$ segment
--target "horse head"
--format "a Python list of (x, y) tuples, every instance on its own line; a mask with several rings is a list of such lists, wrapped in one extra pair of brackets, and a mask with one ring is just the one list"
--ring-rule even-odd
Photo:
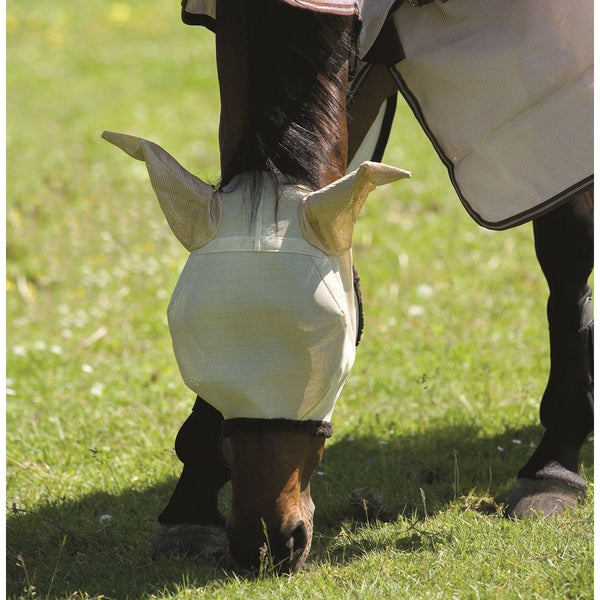
[(310, 479), (322, 456), (324, 441), (331, 433), (330, 417), (353, 362), (359, 315), (353, 285), (351, 248), (354, 223), (367, 196), (375, 187), (409, 175), (405, 171), (377, 163), (363, 163), (359, 169), (314, 193), (295, 185), (275, 185), (267, 175), (261, 175), (258, 215), (252, 221), (243, 199), (249, 182), (236, 181), (218, 191), (186, 170), (156, 144), (125, 134), (105, 132), (103, 136), (135, 158), (145, 161), (153, 187), (170, 227), (190, 254), (170, 302), (168, 313), (175, 354), (185, 383), (225, 416), (225, 435), (230, 438), (233, 500), (228, 530), (232, 555), (241, 566), (255, 566), (265, 543), (272, 559), (286, 559), (292, 567), (304, 559), (310, 547), (314, 506), (310, 495)]
[(331, 435), (331, 414), (354, 360), (359, 319), (351, 252), (354, 225), (367, 196), (375, 187), (410, 175), (405, 171), (369, 161), (346, 176), (347, 144), (345, 103), (352, 46), (349, 42), (356, 25), (353, 17), (315, 14), (274, 2), (254, 3), (218, 3), (217, 8), (217, 59), (222, 103), (220, 133), (222, 184), (216, 189), (192, 175), (156, 144), (131, 136), (107, 132), (102, 135), (136, 159), (145, 161), (153, 186), (171, 229), (190, 253), (170, 302), (168, 314), (175, 355), (185, 384), (224, 415), (223, 435), (229, 442), (233, 499), (227, 527), (231, 555), (241, 567), (255, 568), (265, 559), (282, 570), (293, 571), (304, 562), (312, 541), (314, 505), (310, 493), (310, 480), (322, 456), (325, 439)]

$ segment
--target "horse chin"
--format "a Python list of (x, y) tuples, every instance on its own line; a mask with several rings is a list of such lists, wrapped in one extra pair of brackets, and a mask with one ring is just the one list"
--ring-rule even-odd
[(232, 507), (227, 526), (230, 555), (240, 568), (268, 573), (293, 573), (302, 567), (310, 550), (312, 540), (314, 505), (310, 493), (310, 480), (321, 458), (325, 439), (310, 434), (273, 432), (261, 433), (237, 432), (231, 436), (233, 456), (232, 471)]

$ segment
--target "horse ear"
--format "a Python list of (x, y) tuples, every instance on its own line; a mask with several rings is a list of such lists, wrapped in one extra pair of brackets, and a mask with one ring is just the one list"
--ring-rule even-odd
[(410, 176), (409, 172), (376, 162), (363, 162), (358, 169), (327, 186), (307, 196), (301, 210), (301, 223), (304, 236), (307, 241), (329, 255), (341, 254), (351, 248), (355, 222), (368, 194), (376, 187)]
[(219, 231), (222, 215), (221, 203), (212, 186), (193, 175), (181, 166), (175, 159), (159, 146), (149, 141), (125, 134), (106, 131), (101, 136), (106, 140), (115, 145), (137, 160), (145, 161), (152, 185), (168, 223), (177, 238), (190, 252), (207, 244)]

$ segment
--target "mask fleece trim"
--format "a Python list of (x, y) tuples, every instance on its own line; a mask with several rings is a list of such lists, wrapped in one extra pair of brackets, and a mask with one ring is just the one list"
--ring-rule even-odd
[(253, 432), (257, 433), (266, 432), (288, 432), (314, 435), (319, 437), (330, 438), (333, 433), (332, 423), (327, 421), (309, 420), (301, 421), (281, 418), (271, 419), (249, 418), (234, 418), (224, 420), (222, 425), (223, 437), (229, 437), (232, 433), (239, 432)]

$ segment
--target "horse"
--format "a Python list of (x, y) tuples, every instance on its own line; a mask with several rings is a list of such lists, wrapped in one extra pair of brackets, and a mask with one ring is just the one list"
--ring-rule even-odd
[[(478, 224), (497, 231), (532, 221), (536, 255), (550, 292), (547, 304), (550, 353), (550, 375), (540, 404), (540, 420), (546, 431), (532, 456), (517, 474), (516, 484), (506, 500), (505, 515), (519, 518), (542, 512), (549, 514), (574, 505), (586, 495), (586, 483), (577, 475), (580, 449), (593, 427), (593, 314), (589, 279), (593, 266), (592, 74), (590, 69), (592, 30), (588, 24), (593, 4), (587, 1), (576, 11), (565, 10), (561, 2), (515, 4), (514, 14), (496, 3), (461, 0), (414, 9), (431, 3), (427, 0), (416, 0), (392, 7), (364, 58), (349, 92), (349, 156), (369, 154), (372, 160), (381, 160), (390, 131), (398, 93), (404, 97), (435, 148), (465, 209)], [(456, 159), (451, 152), (478, 155), (471, 141), (462, 140), (459, 126), (468, 127), (464, 119), (478, 120), (477, 78), (491, 76), (476, 69), (478, 59), (495, 47), (493, 42), (480, 43), (481, 37), (500, 38), (498, 53), (501, 57), (504, 44), (520, 44), (523, 39), (532, 38), (515, 52), (523, 66), (511, 62), (510, 70), (521, 68), (527, 74), (493, 83), (495, 98), (484, 98), (487, 112), (498, 111), (485, 133), (493, 140), (511, 131), (505, 122), (517, 104), (528, 101), (522, 90), (498, 92), (504, 82), (507, 88), (530, 87), (542, 96), (554, 96), (555, 82), (568, 77), (558, 58), (562, 51), (555, 41), (532, 48), (541, 39), (558, 40), (568, 48), (573, 62), (579, 61), (574, 94), (568, 93), (567, 109), (578, 113), (578, 123), (566, 125), (576, 131), (572, 160), (564, 159), (568, 182), (534, 201), (502, 214), (497, 209), (511, 193), (527, 195), (542, 182), (528, 173), (538, 165), (537, 156), (545, 153), (541, 146), (555, 149), (557, 160), (562, 160), (554, 129), (545, 125), (548, 114), (540, 109), (541, 118), (530, 120), (538, 145), (523, 156), (516, 145), (527, 145), (522, 138), (511, 143), (513, 158), (507, 159), (505, 150), (495, 154), (486, 147), (502, 166), (497, 171), (492, 163), (489, 171), (479, 161), (471, 174), (460, 171), (463, 158)], [(544, 72), (537, 55), (553, 56), (544, 73), (534, 77), (527, 71), (529, 59), (537, 62), (536, 70)], [(536, 106), (519, 104), (517, 121)], [(478, 199), (482, 191), (490, 196), (487, 206)], [(518, 27), (524, 23), (528, 24), (525, 37)], [(373, 27), (368, 24), (366, 36), (372, 38)], [(546, 127), (549, 132), (548, 138), (538, 132)], [(478, 141), (485, 139), (480, 130)], [(459, 74), (468, 73), (462, 81)]]
[[(280, 572), (294, 572), (303, 565), (311, 547), (314, 506), (309, 486), (331, 431), (330, 415), (352, 362), (362, 329), (360, 286), (351, 259), (352, 227), (369, 190), (409, 174), (378, 163), (386, 140), (386, 128), (381, 128), (372, 158), (347, 176), (346, 169), (385, 104), (388, 116), (396, 98), (388, 83), (370, 86), (370, 94), (352, 97), (351, 85), (360, 68), (358, 6), (345, 0), (327, 2), (294, 0), (243, 2), (216, 2), (214, 19), (197, 19), (214, 29), (221, 105), (219, 135), (221, 182), (216, 190), (191, 175), (160, 148), (137, 138), (105, 133), (104, 137), (148, 165), (151, 181), (174, 233), (192, 253), (169, 306), (169, 323), (182, 376), (197, 396), (193, 410), (176, 435), (175, 450), (184, 467), (171, 497), (158, 518), (159, 528), (152, 546), (152, 557), (171, 554), (208, 556), (228, 549), (238, 567), (256, 570), (267, 555)], [(549, 381), (541, 403), (541, 421), (546, 430), (535, 452), (520, 471), (507, 503), (506, 515), (522, 517), (537, 511), (554, 512), (575, 504), (585, 496), (585, 483), (578, 473), (579, 451), (591, 429), (590, 290), (587, 283), (592, 267), (592, 231), (591, 190), (585, 188), (533, 220), (536, 253), (549, 287), (548, 313), (551, 365)], [(251, 269), (257, 269), (256, 281), (278, 293), (307, 296), (310, 318), (302, 317), (301, 308), (275, 306), (262, 295), (239, 303), (253, 283)], [(203, 270), (217, 280), (218, 294), (208, 302), (208, 317), (196, 320), (198, 296), (206, 295), (201, 283), (188, 289)], [(221, 234), (235, 223), (240, 253), (232, 263), (210, 263), (232, 249), (221, 245)], [(231, 479), (232, 507), (227, 520), (218, 509), (219, 490)], [(266, 350), (257, 323), (276, 322), (267, 332), (286, 341)], [(238, 346), (246, 346), (251, 368), (238, 368)], [(315, 379), (324, 380), (315, 395), (320, 399), (308, 408), (302, 404), (315, 386)], [(286, 381), (271, 364), (288, 374), (298, 371), (305, 378)], [(206, 259), (204, 249), (216, 243), (217, 250)], [(296, 251), (304, 258), (286, 263)], [(219, 279), (225, 264), (233, 268)], [(310, 256), (310, 278), (304, 266)], [(198, 362), (207, 370), (197, 375)], [(251, 371), (258, 371), (258, 388)], [(255, 386), (255, 398), (246, 390)]]

